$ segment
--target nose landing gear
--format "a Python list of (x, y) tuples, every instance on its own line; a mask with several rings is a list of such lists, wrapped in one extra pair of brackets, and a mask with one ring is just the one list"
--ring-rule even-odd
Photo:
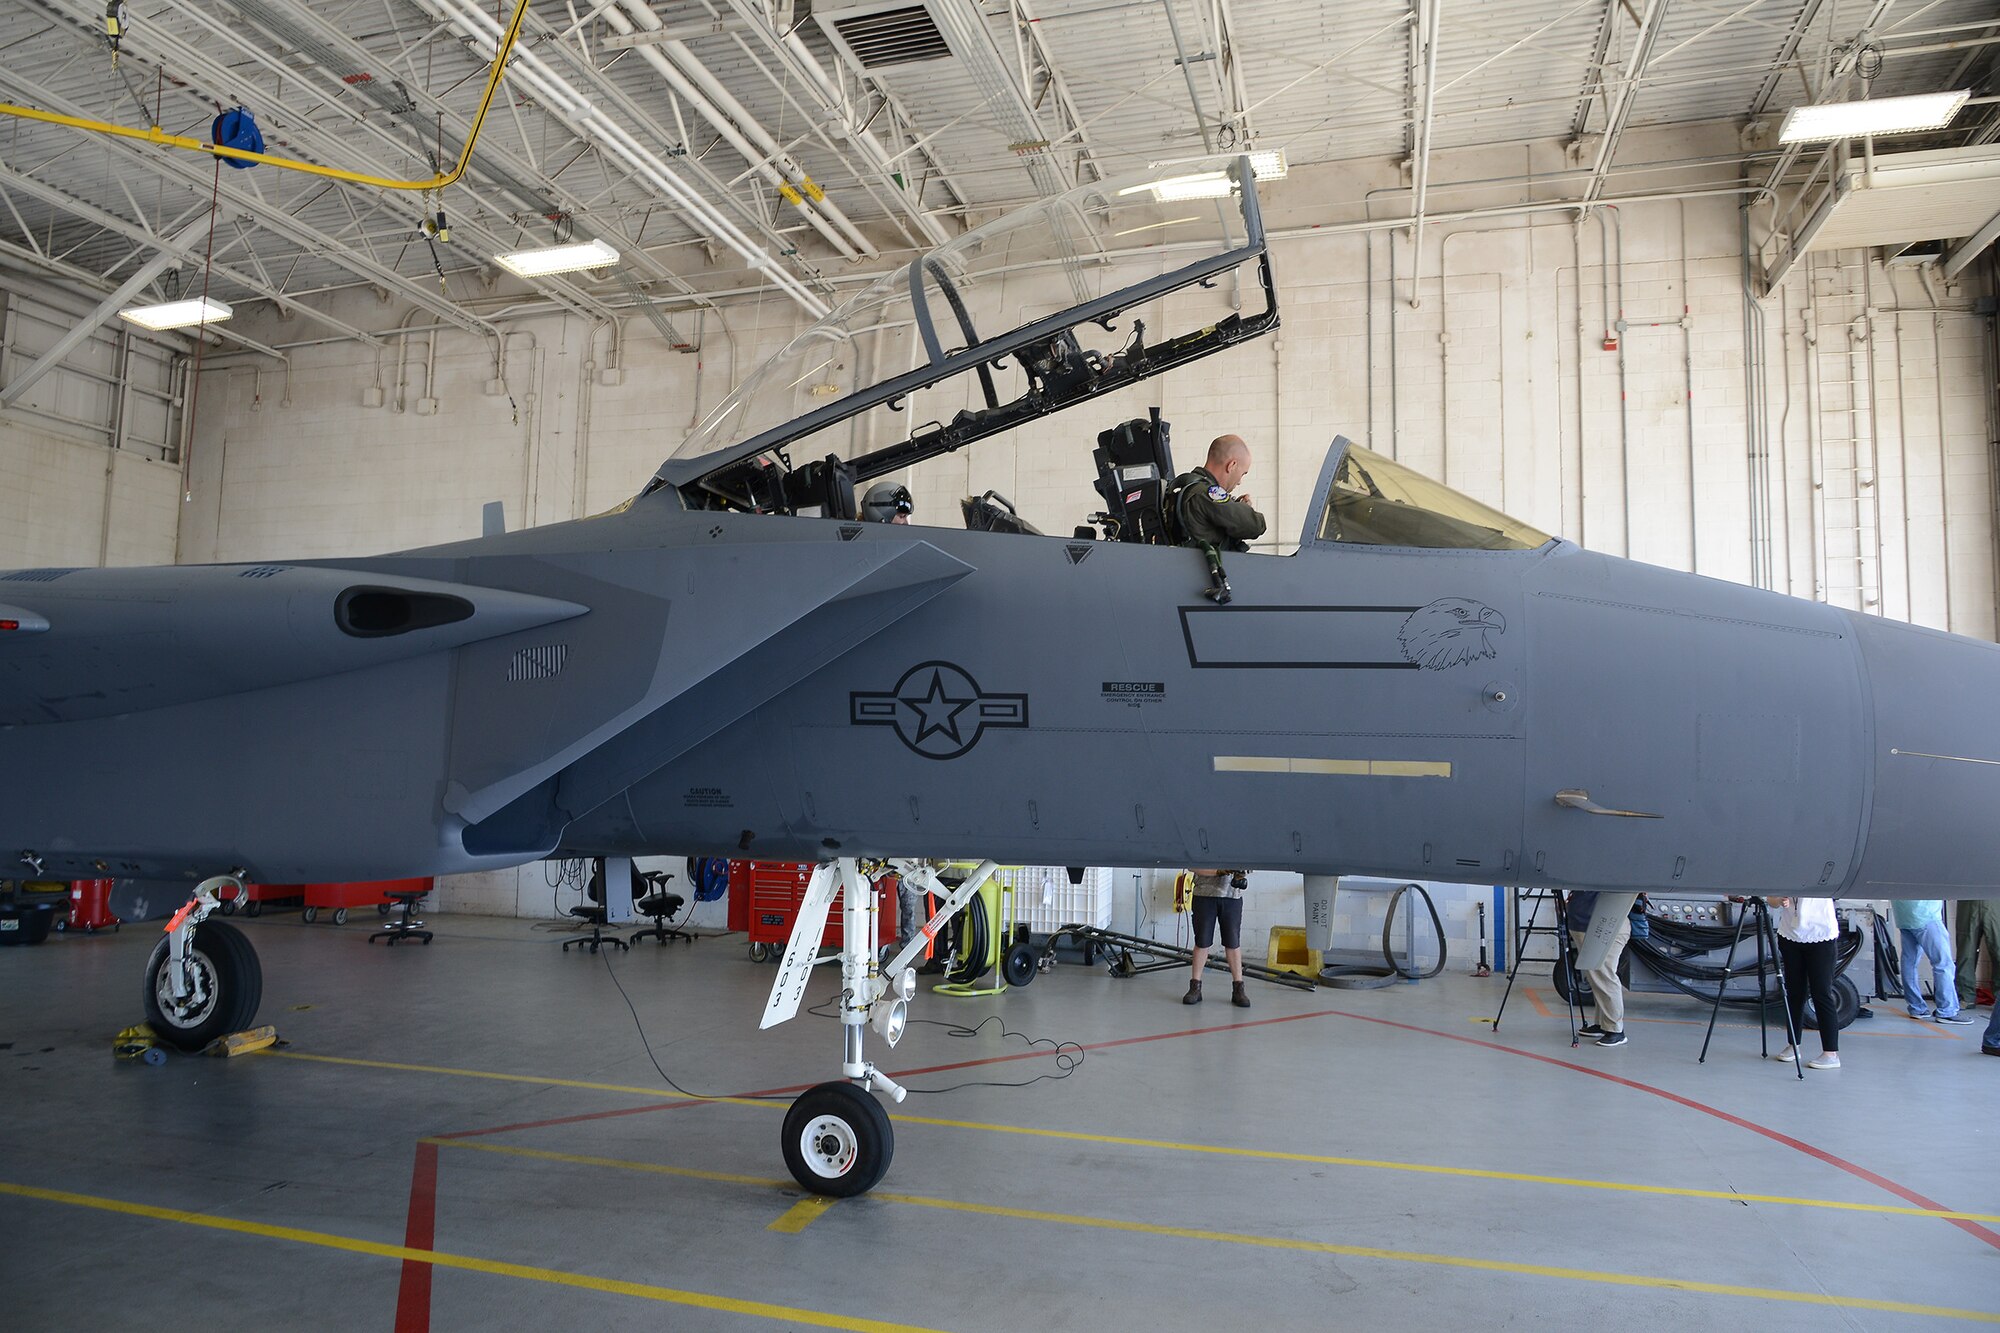
[(208, 917), (219, 908), (217, 893), (233, 885), (237, 897), (244, 891), (241, 879), (231, 874), (202, 881), (191, 900), (168, 922), (167, 935), (154, 949), (146, 967), (143, 998), (147, 1021), (163, 1041), (186, 1052), (200, 1049), (216, 1038), (251, 1027), (261, 1001), (261, 965), (249, 940), (234, 926)]

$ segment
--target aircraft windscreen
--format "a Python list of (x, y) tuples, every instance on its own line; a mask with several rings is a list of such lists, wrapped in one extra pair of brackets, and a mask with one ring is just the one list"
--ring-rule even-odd
[[(746, 379), (708, 415), (660, 472), (668, 480), (710, 470), (690, 462), (699, 459), (717, 466), (730, 462), (729, 454), (773, 432), (772, 445), (845, 418), (883, 399), (878, 387), (912, 371), (944, 367), (953, 355), (1037, 321), (1115, 294), (1134, 279), (1130, 266), (1111, 262), (1111, 252), (1157, 245), (1170, 270), (1243, 249), (1262, 237), (1243, 185), (1246, 159), (1222, 157), (1177, 164), (1085, 186), (1026, 207), (979, 228), (878, 279), (800, 334)], [(1045, 274), (1057, 294), (1054, 304), (1027, 311), (1002, 277), (1032, 272)], [(977, 372), (991, 404), (997, 367), (968, 362), (943, 373)], [(879, 349), (892, 344), (903, 350), (887, 365)], [(749, 452), (741, 453), (745, 468), (762, 467)], [(802, 430), (778, 431), (796, 420)]]
[(1319, 532), (1320, 541), (1431, 549), (1532, 550), (1553, 540), (1547, 535), (1367, 449), (1350, 445), (1334, 474)]

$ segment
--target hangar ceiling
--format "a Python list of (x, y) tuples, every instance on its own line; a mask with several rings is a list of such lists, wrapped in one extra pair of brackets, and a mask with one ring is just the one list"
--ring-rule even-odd
[[(1291, 168), (1362, 158), (1410, 162), (1409, 216), (1422, 215), (1431, 154), (1486, 144), (1565, 139), (1579, 170), (1549, 188), (1549, 199), (1616, 199), (1620, 139), (1633, 128), (1720, 120), (1768, 124), (1799, 103), (1970, 87), (1975, 99), (1949, 130), (1897, 146), (1948, 150), (1992, 142), (2000, 119), (1990, 92), (2000, 25), (1989, 0), (1354, 0), (1343, 5), (1257, 0), (534, 0), (465, 179), (435, 197), (363, 187), (266, 166), (235, 171), (207, 156), (11, 116), (0, 117), (0, 257), (105, 291), (164, 249), (175, 255), (152, 290), (173, 296), (208, 271), (210, 294), (228, 302), (276, 301), (337, 337), (366, 336), (323, 310), (329, 291), (372, 286), (466, 330), (484, 330), (513, 285), (495, 288), (492, 255), (570, 236), (604, 238), (625, 256), (617, 269), (534, 279), (532, 299), (596, 317), (655, 302), (663, 312), (750, 287), (774, 286), (808, 308), (833, 301), (837, 276), (941, 239), (1008, 206), (1104, 175), (1215, 149), (1283, 150)], [(0, 100), (59, 114), (205, 139), (222, 109), (248, 107), (275, 154), (367, 173), (420, 178), (458, 156), (513, 0), (139, 0), (127, 6), (115, 64), (100, 0), (0, 0)], [(1752, 184), (1804, 176), (1827, 150), (1768, 152), (1750, 165)], [(443, 208), (451, 240), (433, 247), (418, 225)]]

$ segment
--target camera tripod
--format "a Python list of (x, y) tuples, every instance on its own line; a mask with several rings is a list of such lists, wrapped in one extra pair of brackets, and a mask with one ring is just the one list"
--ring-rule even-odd
[[(1748, 921), (1755, 920), (1757, 993), (1761, 1054), (1768, 1056), (1767, 995), (1764, 972), (1767, 958), (1775, 962), (1778, 956), (1775, 931), (1766, 900), (1758, 895), (1739, 900), (1742, 906), (1720, 977), (1698, 1063), (1705, 1062), (1726, 988), (1733, 975), (1734, 957)], [(1786, 1014), (1785, 1022), (1797, 1078), (1804, 1079), (1801, 1045), (1803, 1032), (1793, 1032), (1787, 983), (1781, 965), (1777, 970), (1778, 996)]]
[[(1550, 890), (1544, 895), (1536, 897), (1522, 934), (1523, 941), (1507, 973), (1507, 983), (1500, 1005), (1492, 1022), (1491, 1031), (1497, 1033), (1521, 966), (1529, 960), (1525, 957), (1525, 941), (1537, 932), (1537, 918), (1544, 902), (1552, 902), (1556, 910), (1556, 922), (1553, 931), (1557, 939), (1557, 956), (1553, 961), (1564, 982), (1559, 988), (1566, 998), (1567, 1013), (1572, 1031), (1572, 1048), (1581, 1044), (1580, 1030), (1583, 1025), (1583, 1007), (1579, 974), (1573, 966), (1575, 952), (1565, 920), (1566, 900), (1562, 890)], [(1545, 958), (1532, 961), (1552, 961)]]

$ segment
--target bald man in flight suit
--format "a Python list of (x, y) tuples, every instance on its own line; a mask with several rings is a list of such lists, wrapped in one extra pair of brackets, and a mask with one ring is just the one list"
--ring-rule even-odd
[(1238, 435), (1227, 434), (1217, 437), (1210, 445), (1205, 463), (1176, 481), (1178, 499), (1176, 515), (1183, 545), (1247, 552), (1249, 541), (1264, 535), (1267, 520), (1250, 505), (1248, 496), (1232, 494), (1251, 470), (1250, 446)]

